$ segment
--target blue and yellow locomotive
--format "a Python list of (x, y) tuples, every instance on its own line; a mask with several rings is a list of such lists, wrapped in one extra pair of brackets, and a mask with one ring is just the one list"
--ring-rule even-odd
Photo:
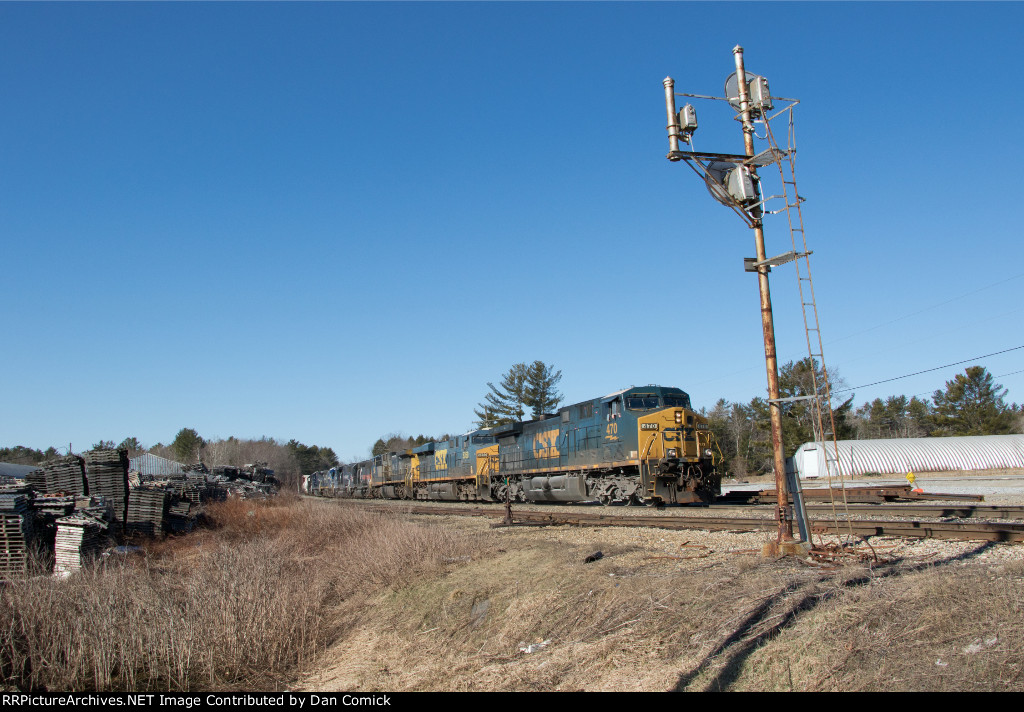
[(656, 503), (704, 503), (713, 501), (720, 491), (720, 476), (714, 468), (718, 447), (706, 419), (694, 411), (688, 395), (680, 389), (652, 385), (632, 388), (561, 408), (556, 414), (481, 430), (339, 468), (336, 475), (318, 479), (333, 486), (316, 490), (325, 495), (431, 500), (500, 501), (507, 496), (516, 501)]

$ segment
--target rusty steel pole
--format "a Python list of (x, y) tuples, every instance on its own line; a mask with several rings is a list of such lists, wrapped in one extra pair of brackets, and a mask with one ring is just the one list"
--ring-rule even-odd
[[(668, 120), (667, 128), (671, 153), (679, 151), (679, 129), (675, 106), (674, 81), (671, 77), (667, 77), (662, 81), (665, 88), (666, 109)], [(669, 160), (679, 160), (678, 157)]]
[[(782, 433), (781, 407), (777, 400), (780, 396), (778, 369), (772, 308), (768, 275), (769, 265), (763, 264), (757, 267), (768, 387), (770, 421), (774, 468), (777, 496), (778, 542), (790, 542), (794, 540), (792, 517), (790, 513), (788, 484), (785, 475), (785, 462)], [(743, 57), (743, 48), (738, 45), (733, 49), (735, 60), (737, 84), (739, 94), (741, 119), (744, 135), (745, 154), (750, 158), (755, 155), (753, 122), (751, 118), (749, 94)], [(762, 209), (758, 207), (755, 213), (754, 229), (755, 233), (756, 259), (761, 264), (767, 259), (763, 232)], [(751, 180), (757, 181), (756, 167), (750, 166)]]

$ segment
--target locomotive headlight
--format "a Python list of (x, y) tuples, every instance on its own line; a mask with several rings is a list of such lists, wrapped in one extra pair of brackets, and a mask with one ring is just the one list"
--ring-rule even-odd
[(678, 457), (677, 456), (677, 449), (675, 448), (668, 448), (666, 456), (672, 458)]
[(708, 458), (711, 458), (713, 453), (711, 449), (707, 447), (704, 451), (704, 456)]
[(682, 411), (675, 411), (674, 416), (676, 424), (681, 424), (682, 422)]

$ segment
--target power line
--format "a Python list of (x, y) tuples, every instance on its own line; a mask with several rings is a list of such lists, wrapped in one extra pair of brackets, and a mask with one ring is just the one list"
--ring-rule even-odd
[(833, 340), (827, 343), (833, 344), (868, 332), (923, 313), (939, 307), (944, 306), (965, 297), (970, 296), (991, 288), (1019, 278), (1024, 277), (1024, 272), (987, 285), (936, 304), (926, 307), (915, 312), (903, 315), (889, 321), (872, 326), (862, 330)]
[[(936, 367), (897, 377), (886, 379), (879, 381), (854, 387), (841, 389), (834, 391), (837, 393), (851, 391), (876, 385), (906, 378), (954, 366), (960, 365), (985, 358), (1021, 349), (1024, 349), (1023, 345), (1004, 350), (972, 358), (965, 360)], [(1012, 374), (1003, 374), (1007, 376)]]
[[(1017, 374), (1024, 373), (1024, 369), (1011, 372), (997, 375), (993, 376), (993, 379), (998, 379)], [(915, 394), (910, 397), (925, 396), (931, 396), (935, 391), (931, 391), (929, 392), (924, 392)]]
[(920, 337), (903, 339), (898, 341), (886, 341), (884, 347), (877, 347), (872, 350), (861, 355), (842, 359), (841, 364), (845, 369), (849, 364), (871, 358), (876, 359), (881, 354), (895, 352), (906, 347), (941, 339), (948, 343), (950, 335), (961, 332), (977, 332), (982, 325), (992, 321), (1005, 321), (1007, 317), (1022, 311), (1024, 307), (1020, 307), (998, 315), (993, 315), (983, 319), (974, 319), (968, 322), (963, 322), (951, 327), (947, 327), (941, 332), (930, 332)]
[[(825, 342), (825, 346), (831, 346), (848, 339), (883, 327), (943, 306), (1002, 284), (1024, 277), (1024, 273), (1020, 273), (962, 294), (940, 303), (931, 305), (914, 312), (897, 317), (889, 321), (870, 326), (863, 330), (834, 339)], [(745, 368), (739, 369), (732, 372), (714, 376), (691, 385), (700, 386), (759, 369), (759, 365), (755, 364)], [(1002, 318), (1020, 312), (1017, 308), (998, 316), (994, 316), (980, 322), (974, 322), (960, 328), (975, 328), (980, 323)], [(796, 352), (790, 356), (790, 360), (796, 361), (802, 357), (802, 352)], [(846, 365), (863, 357), (847, 359), (840, 365)], [(906, 345), (920, 342), (925, 339), (918, 339), (908, 342), (904, 342), (900, 345)], [(840, 392), (854, 389), (842, 389)]]

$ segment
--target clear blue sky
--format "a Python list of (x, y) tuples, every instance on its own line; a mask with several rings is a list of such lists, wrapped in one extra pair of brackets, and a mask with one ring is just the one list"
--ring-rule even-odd
[[(742, 257), (753, 255), (753, 233), (710, 196), (686, 166), (668, 162), (662, 78), (672, 75), (679, 91), (719, 95), (740, 43), (750, 70), (768, 77), (774, 95), (797, 98), (798, 174), (828, 362), (852, 387), (1024, 344), (1020, 326), (1024, 277), (1019, 225), (1022, 94), (1018, 85), (1024, 5), (1017, 3), (359, 3), (0, 3), (0, 237), (3, 247), (0, 445), (87, 447), (101, 439), (168, 443), (182, 426), (208, 438), (269, 436), (331, 446), (343, 458), (363, 457), (379, 435), (466, 431), (487, 388), (514, 362), (541, 359), (561, 369), (567, 403), (650, 382), (682, 387), (700, 407), (766, 393), (756, 280), (742, 270)], [(781, 360), (807, 354), (792, 266), (771, 272)], [(698, 149), (741, 153), (741, 131), (720, 105), (699, 104)], [(964, 366), (855, 391), (856, 403), (900, 393), (929, 395)], [(1024, 349), (981, 361), (996, 376), (1024, 370)], [(786, 225), (777, 219), (766, 226), (769, 255), (789, 250)], [(999, 378), (1013, 402), (1024, 400), (1024, 373)]]

